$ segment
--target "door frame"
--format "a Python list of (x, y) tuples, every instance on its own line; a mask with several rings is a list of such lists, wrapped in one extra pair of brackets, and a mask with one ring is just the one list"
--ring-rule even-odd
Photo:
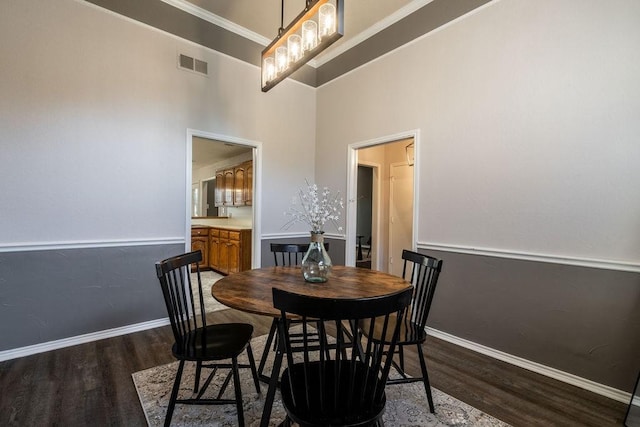
[[(390, 178), (388, 208), (389, 208), (388, 241), (386, 265), (387, 266), (386, 271), (392, 275), (392, 265), (391, 261), (392, 257), (393, 239), (394, 234), (393, 231), (391, 211), (396, 195), (394, 195), (394, 186), (393, 181), (396, 176), (392, 173), (395, 167), (401, 167), (403, 166), (412, 167), (409, 165), (407, 166), (407, 162), (391, 162), (389, 165), (389, 174)], [(415, 218), (415, 210), (412, 210), (412, 227), (411, 246), (411, 250), (416, 250), (416, 241), (415, 236), (413, 233), (413, 227), (416, 223)], [(397, 262), (402, 262), (400, 258)]]
[(413, 138), (414, 144), (413, 189), (413, 214), (412, 237), (412, 250), (416, 251), (416, 245), (418, 233), (419, 203), (418, 205), (419, 185), (420, 145), (420, 128), (363, 141), (352, 143), (348, 145), (347, 161), (346, 228), (345, 233), (346, 237), (345, 250), (345, 265), (350, 266), (356, 266), (356, 230), (357, 208), (356, 204), (357, 194), (357, 184), (358, 150), (362, 148), (366, 148), (406, 139)]
[(245, 146), (253, 149), (253, 172), (252, 227), (252, 246), (251, 250), (252, 258), (252, 268), (256, 268), (260, 266), (261, 254), (261, 221), (260, 223), (262, 184), (261, 178), (262, 160), (262, 143), (258, 141), (253, 141), (231, 136), (212, 133), (188, 128), (186, 138), (186, 197), (184, 205), (186, 209), (185, 238), (185, 251), (190, 253), (191, 243), (191, 199), (192, 177), (192, 159), (193, 155), (192, 144), (193, 137), (198, 137)]
[[(358, 161), (358, 166), (362, 165), (371, 168), (373, 171), (372, 194), (372, 224), (370, 253), (375, 255), (375, 257), (371, 259), (371, 269), (377, 269), (381, 264), (380, 256), (381, 252), (378, 248), (380, 231), (380, 217), (379, 213), (381, 208), (381, 181), (380, 177), (381, 169), (381, 165), (375, 162), (363, 161)], [(356, 214), (357, 212), (357, 201), (356, 203)], [(356, 226), (357, 224), (357, 215), (356, 217)], [(356, 192), (357, 190), (357, 182), (356, 184)]]

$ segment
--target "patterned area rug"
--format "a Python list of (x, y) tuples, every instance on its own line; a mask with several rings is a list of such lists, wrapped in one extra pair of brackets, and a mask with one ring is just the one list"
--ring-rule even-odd
[[(207, 313), (229, 308), (215, 300), (211, 294), (211, 289), (212, 285), (224, 276), (212, 271), (201, 271), (201, 278), (205, 311)], [(197, 275), (192, 272), (191, 277), (192, 286), (196, 292), (197, 280)], [(199, 302), (196, 298), (195, 305), (197, 311), (199, 308)]]
[[(423, 384), (417, 383), (395, 385), (387, 387), (387, 401), (384, 419), (386, 426), (399, 427), (427, 426), (431, 427), (452, 426), (495, 426), (504, 427), (508, 425), (436, 389), (432, 389), (435, 406), (435, 414), (430, 414)], [(137, 391), (149, 426), (162, 426), (178, 364), (178, 362), (152, 368), (132, 374), (134, 384)], [(176, 405), (172, 420), (172, 426), (237, 426), (237, 416), (235, 405), (208, 406), (192, 405)], [(261, 394), (256, 393), (249, 368), (240, 371), (245, 421), (247, 426), (255, 426), (259, 425), (268, 385), (260, 382)], [(179, 397), (183, 398), (193, 396), (192, 389), (194, 378), (194, 364), (187, 363), (184, 370)], [(286, 416), (277, 391), (271, 417), (270, 426), (277, 426)], [(266, 339), (266, 335), (252, 339), (252, 348), (258, 364)], [(224, 373), (215, 377), (206, 393), (212, 396), (218, 392), (218, 386), (224, 381)], [(231, 382), (224, 394), (233, 399), (233, 386)], [(240, 359), (241, 363), (246, 363), (246, 353)], [(203, 370), (203, 381), (209, 371)]]

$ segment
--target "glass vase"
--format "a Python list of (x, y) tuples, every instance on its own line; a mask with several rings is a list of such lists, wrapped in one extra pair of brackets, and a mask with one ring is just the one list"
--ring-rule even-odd
[(311, 232), (311, 241), (309, 247), (302, 260), (301, 267), (304, 278), (307, 282), (316, 283), (322, 283), (327, 281), (332, 267), (332, 263), (323, 243), (324, 238), (323, 236), (324, 232)]

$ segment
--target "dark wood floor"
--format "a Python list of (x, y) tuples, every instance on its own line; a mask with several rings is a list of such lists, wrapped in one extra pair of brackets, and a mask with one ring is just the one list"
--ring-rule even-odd
[[(146, 422), (130, 375), (134, 372), (173, 361), (170, 351), (172, 340), (171, 329), (167, 326), (8, 361), (0, 363), (0, 426), (86, 426), (90, 425), (143, 426)], [(431, 337), (425, 345), (432, 385), (441, 390), (514, 426), (620, 426), (626, 411), (626, 405), (528, 371)], [(267, 333), (271, 319), (232, 310), (225, 310), (210, 314), (211, 319), (219, 322), (240, 321), (252, 323), (255, 327), (254, 337)], [(412, 353), (408, 372), (420, 372)]]

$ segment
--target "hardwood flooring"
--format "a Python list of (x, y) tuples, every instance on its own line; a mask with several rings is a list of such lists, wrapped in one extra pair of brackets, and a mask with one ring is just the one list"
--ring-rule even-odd
[[(167, 326), (12, 360), (0, 363), (0, 426), (145, 426), (146, 422), (131, 377), (133, 372), (174, 361), (170, 349), (173, 340), (170, 327)], [(432, 386), (515, 426), (621, 426), (627, 405), (551, 379), (431, 337), (424, 346)], [(251, 323), (255, 326), (254, 336), (267, 334), (272, 319), (228, 309), (209, 314), (210, 319), (217, 322), (239, 321)], [(407, 352), (407, 371), (416, 373), (420, 371), (415, 353)]]

